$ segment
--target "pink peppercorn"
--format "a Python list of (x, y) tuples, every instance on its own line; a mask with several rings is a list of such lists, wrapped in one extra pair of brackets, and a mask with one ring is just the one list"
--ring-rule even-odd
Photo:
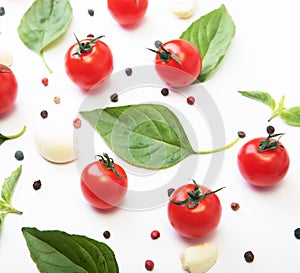
[(194, 105), (195, 101), (195, 98), (193, 96), (189, 96), (187, 99), (187, 103), (190, 105)]
[(160, 232), (157, 230), (153, 230), (151, 233), (151, 238), (154, 240), (159, 238), (160, 236)]
[(48, 86), (49, 80), (48, 82), (48, 78), (44, 78), (42, 79), (42, 83), (44, 86)]
[(154, 262), (151, 260), (146, 260), (145, 263), (145, 267), (148, 271), (152, 271), (154, 268)]
[(75, 118), (73, 121), (73, 125), (75, 129), (76, 128), (77, 129), (81, 127), (81, 120), (79, 118)]

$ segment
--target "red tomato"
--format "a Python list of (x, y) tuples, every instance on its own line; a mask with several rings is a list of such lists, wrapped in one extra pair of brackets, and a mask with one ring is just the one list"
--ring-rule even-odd
[(207, 235), (213, 231), (218, 225), (221, 219), (222, 209), (220, 202), (216, 194), (204, 186), (197, 185), (194, 180), (194, 184), (188, 184), (180, 187), (172, 193), (170, 201), (168, 205), (168, 216), (170, 223), (177, 232), (181, 235), (188, 238), (199, 238)]
[(282, 143), (269, 137), (269, 141), (275, 141), (278, 147), (275, 149), (266, 150), (259, 152), (260, 144), (268, 138), (264, 137), (260, 137), (251, 140), (242, 146), (238, 154), (238, 167), (241, 174), (245, 181), (252, 185), (262, 187), (272, 186), (276, 184), (282, 180), (285, 176), (289, 168), (289, 156), (287, 151), (282, 144)]
[(141, 21), (145, 14), (148, 6), (148, 0), (108, 0), (108, 9), (113, 18), (121, 25), (124, 26), (128, 26), (133, 25)]
[(202, 67), (202, 59), (198, 50), (193, 44), (185, 40), (178, 39), (176, 40), (172, 40), (163, 44), (158, 41), (155, 42), (155, 44), (157, 51), (151, 50), (157, 53), (155, 60), (155, 68), (160, 78), (166, 83), (172, 87), (181, 87), (186, 86), (194, 82), (200, 74)]
[(16, 101), (18, 89), (18, 86), (17, 81), (14, 74), (11, 69), (4, 65), (0, 64), (0, 114), (4, 113), (10, 110), (14, 105)]
[(81, 189), (84, 196), (89, 203), (93, 206), (100, 209), (108, 209), (116, 206), (121, 203), (125, 196), (127, 192), (128, 185), (128, 181), (126, 173), (122, 167), (114, 163), (112, 159), (105, 154), (99, 161), (92, 162), (85, 167), (81, 175)]
[(67, 52), (65, 56), (65, 66), (66, 72), (70, 79), (80, 88), (86, 91), (90, 90), (97, 87), (99, 85), (108, 77), (110, 76), (113, 70), (113, 58), (112, 53), (110, 49), (106, 44), (99, 40), (102, 36), (93, 39), (89, 38), (79, 41), (75, 44), (70, 47)]

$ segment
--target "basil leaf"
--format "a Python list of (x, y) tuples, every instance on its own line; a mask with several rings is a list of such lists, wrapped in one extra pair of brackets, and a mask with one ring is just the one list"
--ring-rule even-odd
[(269, 93), (260, 91), (237, 91), (244, 96), (260, 102), (268, 106), (273, 110), (275, 109), (276, 105), (275, 101), (271, 95)]
[(166, 107), (158, 104), (141, 104), (139, 105), (131, 105), (116, 107), (111, 107), (84, 112), (80, 112), (81, 116), (87, 120), (90, 124), (102, 137), (108, 146), (119, 156), (124, 160), (133, 165), (149, 169), (163, 169), (175, 165), (188, 156), (196, 153), (192, 148), (183, 128), (180, 122), (174, 113)]
[[(72, 8), (68, 0), (36, 0), (26, 12), (21, 20), (17, 30), (20, 38), (25, 45), (31, 50), (41, 56), (44, 61), (44, 49), (50, 44), (63, 34), (67, 29), (72, 17)], [(50, 72), (52, 70), (45, 63)]]
[(2, 200), (0, 200), (0, 212), (3, 211), (5, 211), (11, 208), (11, 206), (4, 201)]
[(298, 106), (296, 106), (291, 108), (283, 110), (280, 116), (288, 125), (295, 126), (300, 126), (300, 107)]
[[(55, 230), (41, 231), (35, 228), (25, 227), (22, 231), (32, 258), (41, 272), (46, 273), (74, 273), (72, 272), (81, 273), (118, 273), (118, 265), (112, 250), (108, 246), (101, 242), (96, 241), (84, 236), (69, 234), (63, 231)], [(110, 261), (111, 257), (113, 257), (113, 261)]]
[(199, 82), (204, 82), (216, 69), (224, 57), (228, 49), (235, 34), (235, 25), (225, 6), (221, 4), (220, 8), (219, 8), (201, 17), (190, 25), (186, 31), (181, 34), (180, 38), (188, 41), (192, 43), (199, 51), (202, 58), (202, 70), (198, 78)]
[(22, 170), (22, 166), (20, 166), (14, 171), (13, 171), (9, 177), (5, 178), (4, 182), (2, 186), (1, 195), (2, 199), (8, 204), (11, 204), (11, 198), (14, 191), (16, 185), (21, 174)]

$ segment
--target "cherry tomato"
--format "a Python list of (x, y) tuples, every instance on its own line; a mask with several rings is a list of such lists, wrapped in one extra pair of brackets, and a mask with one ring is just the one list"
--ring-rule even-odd
[(108, 9), (113, 18), (121, 25), (124, 26), (128, 26), (136, 24), (142, 20), (146, 12), (148, 5), (148, 0), (108, 0)]
[(159, 41), (156, 41), (155, 44), (157, 50), (149, 50), (156, 52), (155, 64), (155, 68), (160, 78), (166, 83), (172, 87), (181, 87), (186, 86), (194, 82), (201, 73), (202, 65), (202, 59), (200, 54), (197, 48), (191, 43), (185, 40), (178, 39), (169, 41), (163, 44)]
[(16, 78), (14, 74), (10, 68), (4, 65), (0, 64), (0, 114), (4, 113), (10, 110), (14, 105), (16, 101), (18, 89), (18, 84)]
[(86, 91), (96, 88), (99, 85), (107, 78), (110, 76), (113, 70), (113, 57), (112, 53), (110, 49), (106, 44), (99, 40), (102, 36), (92, 39), (94, 38), (89, 38), (79, 41), (77, 38), (77, 43), (71, 46), (68, 50), (65, 56), (65, 69), (67, 74), (72, 81), (80, 88)]
[[(242, 146), (238, 154), (238, 167), (241, 174), (245, 181), (252, 185), (260, 187), (265, 187), (272, 186), (276, 184), (282, 180), (286, 175), (289, 168), (289, 156), (287, 151), (284, 147), (282, 143), (277, 140), (273, 139), (274, 136), (283, 135), (279, 134), (274, 135), (273, 133), (266, 137), (259, 137), (251, 140)], [(265, 147), (261, 146), (264, 145)]]
[(215, 193), (219, 190), (213, 192), (206, 187), (197, 184), (194, 180), (194, 184), (187, 184), (180, 187), (172, 193), (170, 201), (168, 204), (168, 216), (170, 223), (177, 232), (181, 235), (188, 238), (199, 238), (207, 235), (217, 228), (221, 218), (222, 210), (220, 201)]
[(128, 185), (128, 181), (126, 173), (122, 167), (115, 163), (114, 163), (112, 159), (107, 156), (105, 153), (104, 156), (100, 156), (100, 160), (91, 163), (86, 166), (82, 172), (81, 177), (81, 189), (84, 196), (89, 203), (94, 207), (101, 209), (107, 209), (118, 206), (123, 200), (127, 192)]

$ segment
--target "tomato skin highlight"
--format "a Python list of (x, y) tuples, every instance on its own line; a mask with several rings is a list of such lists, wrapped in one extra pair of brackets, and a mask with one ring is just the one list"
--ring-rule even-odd
[(82, 172), (80, 181), (81, 187), (82, 192), (87, 201), (93, 206), (99, 209), (107, 209), (115, 207), (119, 205), (123, 200), (127, 192), (128, 185), (128, 181), (127, 176), (123, 168), (116, 164), (114, 166), (116, 170), (120, 177), (116, 176), (113, 170), (108, 169), (101, 161), (96, 161), (87, 165)]
[[(170, 223), (177, 233), (184, 237), (189, 238), (199, 238), (203, 237), (207, 235), (217, 228), (221, 219), (222, 207), (219, 199), (216, 194), (212, 194), (207, 196), (203, 199), (199, 201), (197, 205), (193, 208), (188, 208), (184, 205), (177, 205), (170, 202), (168, 204), (168, 216)], [(185, 200), (188, 196), (188, 192), (194, 190), (194, 184), (188, 184), (180, 187), (172, 193), (171, 200), (177, 202)], [(198, 185), (203, 193), (207, 193), (211, 192), (206, 186)]]
[(15, 104), (17, 98), (18, 88), (18, 84), (15, 76), (12, 70), (8, 67), (4, 65), (0, 64), (0, 114), (2, 114), (10, 110)]
[[(113, 56), (111, 51), (108, 45), (98, 39), (91, 48), (90, 51), (77, 54), (78, 47), (78, 43), (76, 43), (69, 48), (65, 55), (65, 69), (68, 76), (77, 86), (83, 90), (88, 91), (97, 87), (106, 79), (110, 76), (113, 70)], [(92, 38), (88, 38), (80, 41), (82, 43), (92, 41)]]
[(278, 183), (283, 180), (287, 173), (289, 168), (290, 159), (287, 151), (279, 141), (280, 147), (274, 150), (269, 150), (258, 152), (259, 143), (267, 138), (261, 137), (251, 140), (244, 144), (240, 150), (238, 154), (238, 167), (241, 174), (245, 181), (254, 186), (261, 187), (267, 187), (272, 186)]
[[(185, 40), (179, 39), (175, 40), (172, 40), (162, 44), (162, 47), (172, 54), (179, 58), (182, 64), (179, 64), (173, 57), (168, 61), (161, 60), (160, 56), (157, 53), (155, 60), (155, 68), (158, 74), (163, 81), (172, 87), (181, 87), (186, 86), (196, 81), (201, 72), (202, 68), (202, 59), (200, 54), (197, 48), (191, 43)], [(160, 48), (159, 51), (163, 51)]]
[(122, 26), (130, 26), (139, 23), (143, 18), (144, 17), (147, 10), (148, 4), (148, 0), (108, 0), (108, 9), (111, 15), (114, 19), (116, 21)]

